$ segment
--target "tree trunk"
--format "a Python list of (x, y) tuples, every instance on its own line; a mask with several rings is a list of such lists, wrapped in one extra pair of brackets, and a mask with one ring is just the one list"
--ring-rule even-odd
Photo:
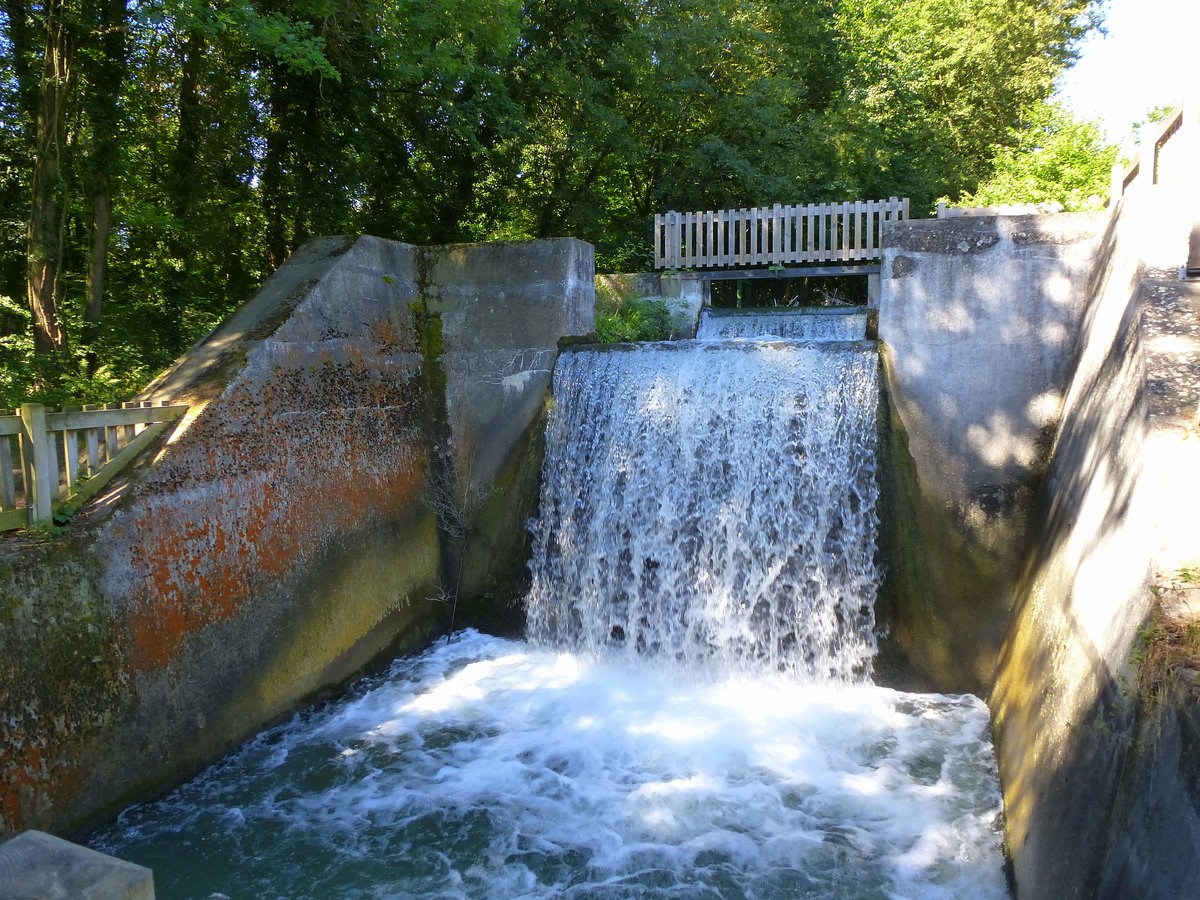
[(286, 200), (285, 170), (291, 146), (286, 127), (289, 111), (289, 99), (285, 74), (277, 63), (270, 77), (270, 117), (267, 128), (266, 149), (263, 165), (261, 185), (267, 235), (267, 267), (272, 272), (284, 263), (288, 253), (285, 218), (287, 205)]
[(60, 315), (61, 287), (60, 283), (63, 254), (65, 193), (62, 174), (64, 145), (66, 141), (66, 112), (74, 61), (74, 37), (67, 21), (68, 0), (47, 0), (44, 11), (45, 52), (36, 108), (36, 129), (31, 211), (27, 235), (28, 239), (27, 297), (33, 318), (33, 333), (35, 353), (64, 355), (68, 337)]
[[(113, 224), (112, 201), (112, 179), (118, 163), (119, 97), (125, 70), (125, 36), (128, 0), (100, 0), (93, 16), (100, 51), (90, 79), (92, 89), (87, 99), (87, 110), (93, 136), (93, 144), (89, 190), (92, 213), (91, 217), (85, 312), (86, 330), (83, 340), (90, 345), (97, 337), (104, 304), (108, 256)], [(89, 353), (89, 368), (94, 368), (95, 361)]]
[(203, 177), (196, 169), (200, 156), (203, 126), (200, 91), (205, 40), (199, 31), (191, 30), (184, 44), (180, 73), (176, 143), (172, 154), (170, 180), (173, 227), (167, 253), (177, 263), (167, 271), (164, 289), (164, 305), (168, 320), (164, 333), (165, 340), (173, 354), (182, 351), (187, 342), (183, 319), (189, 303), (195, 253), (192, 244), (200, 237), (192, 232), (198, 180)]

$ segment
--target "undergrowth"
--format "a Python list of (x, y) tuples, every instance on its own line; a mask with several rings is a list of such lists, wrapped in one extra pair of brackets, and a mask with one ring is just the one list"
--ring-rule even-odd
[(600, 342), (611, 343), (667, 340), (672, 328), (670, 312), (661, 300), (639, 297), (621, 296), (607, 287), (598, 286), (596, 298), (596, 332)]
[(1187, 604), (1178, 602), (1185, 593), (1192, 593), (1200, 588), (1200, 567), (1183, 567), (1152, 588), (1157, 599), (1150, 623), (1138, 632), (1132, 651), (1131, 658), (1136, 667), (1139, 693), (1150, 709), (1158, 709), (1185, 678), (1193, 682), (1200, 671), (1200, 619)]

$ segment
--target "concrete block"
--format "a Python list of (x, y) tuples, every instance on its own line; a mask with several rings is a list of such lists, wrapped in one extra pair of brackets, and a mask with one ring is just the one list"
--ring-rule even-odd
[[(35, 827), (62, 833), (86, 829), (109, 809), (141, 799), (210, 762), (309, 699), (335, 688), (375, 658), (419, 643), (444, 621), (446, 607), (434, 600), (477, 571), (472, 592), (500, 607), (516, 596), (524, 569), (525, 522), (535, 513), (540, 427), (559, 338), (594, 330), (593, 247), (571, 240), (425, 249), (365, 236), (317, 239), (295, 254), (252, 299), (149, 389), (148, 396), (188, 401), (193, 409), (156, 458), (130, 470), (130, 479), (75, 519), (71, 532), (0, 565), (0, 589), (20, 591), (26, 602), (0, 605), (0, 836)], [(484, 524), (450, 521), (449, 512), (488, 515)]]
[(701, 309), (709, 302), (711, 282), (705, 279), (693, 277), (685, 277), (679, 280), (679, 298), (669, 303), (675, 332), (681, 337), (688, 338), (695, 336)]
[(0, 900), (154, 900), (153, 876), (151, 870), (69, 842), (39, 831), (28, 831), (0, 846)]
[(886, 223), (877, 334), (884, 344), (890, 429), (889, 502), (883, 521), (892, 574), (881, 594), (895, 643), (934, 690), (986, 692), (1008, 623), (1011, 599), (1022, 565), (1021, 554), (1029, 535), (1036, 486), (1058, 423), (1103, 220), (1093, 213), (1044, 216), (976, 216)]
[(560, 337), (594, 332), (595, 283), (593, 247), (573, 238), (524, 242), (434, 247), (423, 249), (424, 289), (430, 313), (440, 317), (446, 379), (446, 405), (454, 441), (455, 463), (469, 495), (484, 496), (516, 447), (524, 447), (521, 437), (543, 409)]
[(881, 283), (881, 275), (878, 273), (867, 275), (867, 305), (870, 310), (878, 310), (880, 305)]
[(893, 352), (896, 365), (892, 390), (910, 439), (922, 480), (946, 500), (972, 502), (1001, 486), (1026, 480), (1041, 460), (1045, 435), (1056, 426), (1102, 220), (1095, 213), (1049, 216), (966, 217), (887, 223), (878, 334)]

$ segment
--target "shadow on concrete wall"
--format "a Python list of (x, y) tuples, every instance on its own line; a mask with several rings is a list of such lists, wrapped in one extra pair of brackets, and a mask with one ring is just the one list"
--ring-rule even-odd
[(881, 655), (881, 672), (909, 685), (984, 694), (989, 688), (1033, 522), (1035, 498), (1058, 422), (1100, 223), (1095, 215), (964, 218), (907, 222), (889, 226), (879, 322), (886, 386), (884, 450), (886, 479), (882, 542), (886, 575), (879, 608), (892, 633)]
[[(1197, 728), (1195, 698), (1182, 705), (1174, 700), (1152, 708), (1138, 690), (1134, 645), (1155, 604), (1150, 577), (1163, 560), (1163, 498), (1171, 480), (1181, 477), (1156, 450), (1163, 440), (1182, 442), (1183, 434), (1164, 435), (1164, 422), (1154, 411), (1147, 376), (1147, 348), (1157, 337), (1147, 326), (1142, 281), (1148, 266), (1143, 238), (1149, 221), (1164, 221), (1163, 207), (1127, 198), (1107, 226), (1091, 282), (1061, 428), (1041, 503), (1041, 526), (1018, 588), (1014, 619), (1001, 654), (991, 704), (1006, 805), (1007, 833), (1017, 882), (1022, 898), (1145, 897), (1193, 896), (1200, 892), (1200, 878), (1190, 860), (1199, 834), (1200, 785), (1195, 766), (1180, 765), (1180, 749)], [(1146, 799), (1151, 785), (1171, 785), (1170, 795)]]

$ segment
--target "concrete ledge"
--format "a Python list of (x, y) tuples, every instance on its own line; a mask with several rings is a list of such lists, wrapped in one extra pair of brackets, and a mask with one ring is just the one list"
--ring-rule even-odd
[(0, 846), (0, 900), (154, 900), (153, 876), (151, 870), (69, 842), (39, 831), (28, 831)]

